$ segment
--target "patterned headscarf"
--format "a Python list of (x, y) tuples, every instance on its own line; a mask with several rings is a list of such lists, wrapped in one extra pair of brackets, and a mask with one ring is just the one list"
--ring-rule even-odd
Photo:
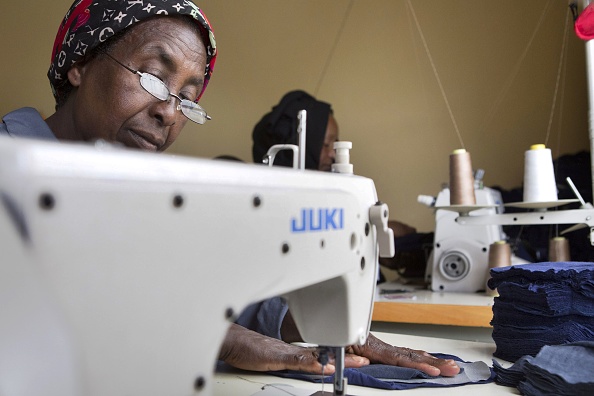
[(67, 73), (74, 63), (84, 58), (85, 55), (117, 33), (136, 23), (156, 15), (189, 15), (197, 22), (203, 34), (203, 39), (207, 54), (206, 66), (203, 87), (196, 101), (201, 97), (208, 83), (214, 68), (217, 52), (215, 37), (210, 24), (203, 12), (190, 0), (160, 0), (156, 1), (140, 0), (76, 0), (66, 14), (59, 28), (54, 44), (48, 76), (54, 97), (58, 99), (57, 90), (68, 82)]
[[(252, 136), (253, 140), (252, 154), (255, 163), (261, 163), (269, 148), (276, 144), (298, 144), (298, 112), (303, 109), (307, 110), (305, 168), (318, 170), (320, 155), (324, 142), (329, 117), (332, 112), (330, 104), (318, 100), (304, 91), (296, 90), (285, 94), (279, 103), (255, 125)], [(274, 165), (287, 166), (292, 166), (292, 151), (281, 151), (276, 155)]]

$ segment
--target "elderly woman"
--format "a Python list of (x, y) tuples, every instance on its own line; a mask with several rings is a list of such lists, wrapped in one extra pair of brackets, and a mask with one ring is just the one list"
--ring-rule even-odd
[(56, 101), (56, 112), (44, 121), (34, 109), (21, 109), (4, 116), (2, 129), (11, 136), (26, 136), (47, 139), (90, 141), (100, 139), (121, 143), (128, 147), (160, 152), (170, 146), (177, 137), (188, 119), (203, 124), (207, 118), (206, 113), (197, 103), (209, 80), (216, 58), (216, 44), (209, 24), (199, 9), (191, 3), (181, 8), (173, 1), (161, 1), (145, 7), (125, 2), (77, 0), (66, 15), (57, 34), (48, 75)]
[[(188, 120), (201, 124), (210, 118), (198, 104), (211, 76), (217, 55), (216, 43), (210, 24), (200, 9), (189, 1), (162, 0), (151, 3), (103, 0), (77, 0), (70, 8), (59, 29), (53, 49), (52, 60), (48, 75), (56, 101), (56, 112), (45, 120), (33, 108), (20, 109), (7, 114), (0, 125), (0, 133), (12, 136), (65, 141), (91, 141), (102, 139), (145, 151), (163, 151), (173, 143)], [(254, 370), (274, 370), (289, 369), (321, 372), (315, 351), (297, 347), (247, 329), (233, 323), (220, 351), (220, 358), (233, 366)], [(362, 347), (354, 347), (352, 351), (360, 356), (352, 356), (346, 361), (349, 366), (361, 366), (371, 361), (383, 361), (422, 369), (433, 375), (439, 374), (452, 375), (459, 371), (451, 362), (435, 359), (420, 351), (404, 351), (374, 341)], [(333, 369), (327, 366), (326, 374)]]

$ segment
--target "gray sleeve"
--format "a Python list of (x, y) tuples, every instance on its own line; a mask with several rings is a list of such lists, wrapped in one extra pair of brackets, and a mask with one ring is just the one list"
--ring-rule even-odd
[(264, 335), (278, 339), (282, 339), (280, 331), (283, 320), (288, 310), (288, 305), (285, 300), (279, 297), (275, 297), (249, 306), (244, 310), (235, 323)]
[(7, 135), (14, 137), (30, 138), (57, 141), (57, 139), (47, 124), (36, 109), (29, 107), (25, 107), (13, 111), (3, 116), (0, 132), (1, 135)]

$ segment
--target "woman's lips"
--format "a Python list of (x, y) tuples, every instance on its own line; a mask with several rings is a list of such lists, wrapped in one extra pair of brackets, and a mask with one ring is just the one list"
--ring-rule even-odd
[(162, 145), (159, 144), (150, 139), (151, 134), (141, 132), (137, 132), (130, 129), (130, 135), (137, 146), (143, 150), (148, 151), (157, 151)]

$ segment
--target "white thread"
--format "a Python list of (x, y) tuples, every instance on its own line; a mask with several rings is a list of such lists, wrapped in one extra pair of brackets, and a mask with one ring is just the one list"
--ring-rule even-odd
[(524, 202), (546, 202), (557, 201), (557, 191), (552, 158), (551, 150), (542, 145), (535, 145), (525, 152), (524, 188), (523, 197)]
[(328, 57), (323, 67), (321, 74), (314, 90), (314, 95), (317, 96), (322, 83), (324, 79), (330, 64), (333, 59), (334, 54), (342, 35), (344, 28), (349, 17), (355, 0), (351, 0), (347, 7), (340, 26), (332, 46), (328, 54)]
[(479, 128), (479, 131), (486, 129), (486, 125), (490, 125), (492, 120), (500, 106), (503, 102), (508, 93), (522, 66), (529, 50), (548, 12), (551, 0), (549, 0), (546, 4), (542, 11), (536, 26), (531, 35), (526, 46), (511, 71), (501, 90), (495, 100), (486, 118)]
[(252, 380), (236, 375), (236, 378), (238, 378), (247, 382), (253, 383), (256, 384), (263, 385), (262, 390), (265, 390), (266, 387), (271, 387), (278, 390), (291, 396), (298, 396), (286, 389), (281, 388), (276, 384), (269, 384), (262, 382)]
[(553, 121), (553, 117), (555, 112), (556, 103), (559, 89), (560, 81), (565, 60), (567, 38), (568, 34), (568, 21), (570, 17), (570, 10), (568, 6), (566, 17), (565, 19), (564, 34), (562, 42), (561, 52), (559, 62), (557, 73), (556, 82), (553, 97), (553, 101), (551, 107), (551, 111), (549, 119), (545, 141), (545, 145), (547, 145), (549, 138)]
[(462, 148), (465, 148), (460, 131), (459, 129), (452, 110), (444, 88), (443, 86), (433, 59), (429, 50), (426, 40), (422, 31), (414, 9), (410, 0), (407, 0), (407, 3), (411, 12), (424, 47), (426, 53), (438, 84), (441, 93), (445, 103), (449, 115)]

